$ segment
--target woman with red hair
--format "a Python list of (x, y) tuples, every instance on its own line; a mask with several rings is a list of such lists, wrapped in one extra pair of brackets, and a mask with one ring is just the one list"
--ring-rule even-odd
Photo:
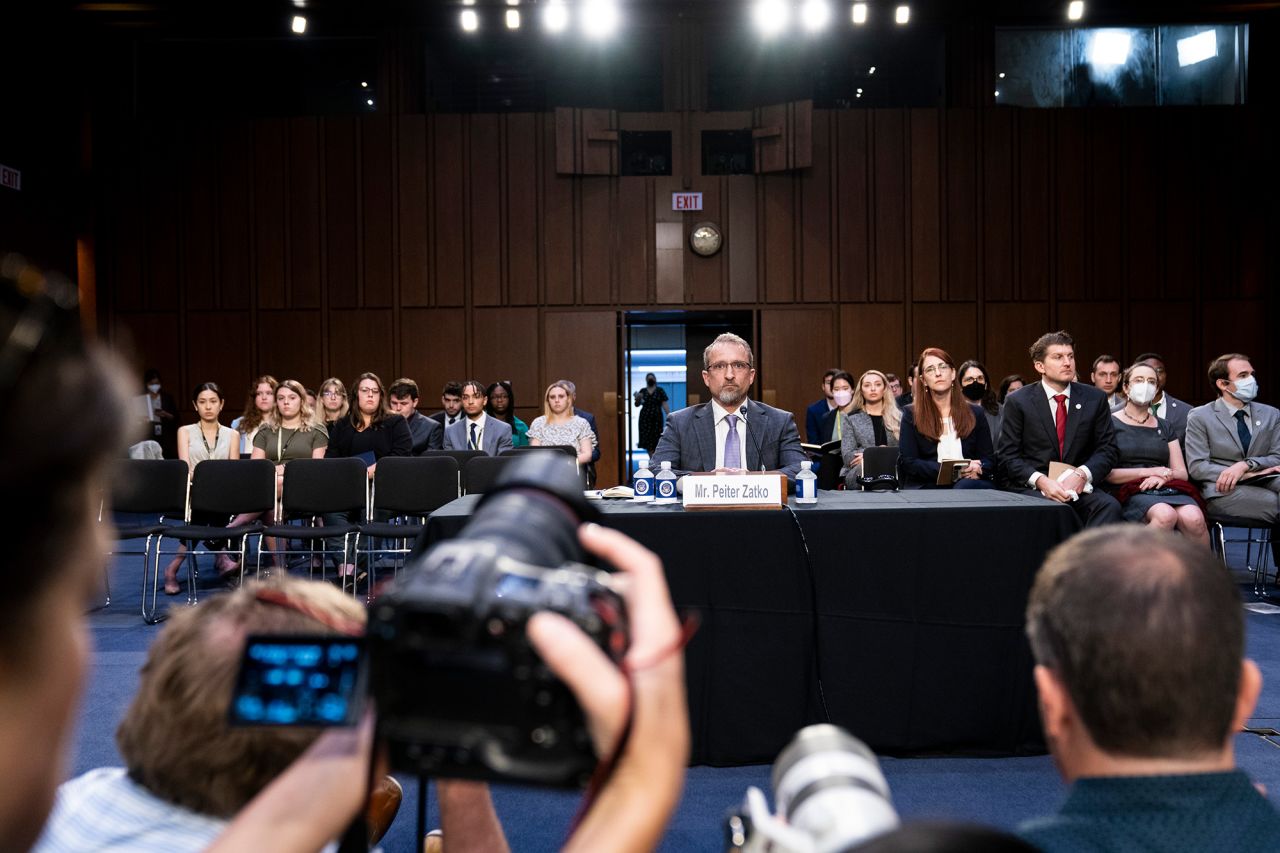
[(961, 393), (955, 362), (947, 352), (938, 348), (926, 348), (918, 358), (913, 402), (903, 409), (899, 440), (900, 462), (904, 484), (908, 488), (936, 488), (942, 461), (970, 460), (959, 472), (954, 481), (954, 488), (993, 488), (992, 478), (995, 468), (993, 445), (987, 420), (979, 406), (971, 405)]

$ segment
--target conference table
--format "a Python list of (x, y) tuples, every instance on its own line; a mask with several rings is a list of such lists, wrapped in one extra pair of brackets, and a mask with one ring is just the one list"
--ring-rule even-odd
[[(928, 490), (874, 493), (823, 491), (817, 504), (770, 510), (685, 510), (681, 507), (601, 500), (602, 522), (637, 539), (661, 556), (676, 609), (699, 612), (701, 625), (685, 651), (694, 764), (728, 765), (771, 762), (798, 728), (827, 720), (846, 728), (881, 754), (1017, 755), (1043, 751), (1028, 644), (1023, 631), (1025, 605), (1033, 578), (1047, 551), (1080, 528), (1071, 509), (1040, 498), (997, 491)], [(425, 537), (429, 543), (458, 535), (481, 496), (469, 494), (444, 506), (430, 516)]]

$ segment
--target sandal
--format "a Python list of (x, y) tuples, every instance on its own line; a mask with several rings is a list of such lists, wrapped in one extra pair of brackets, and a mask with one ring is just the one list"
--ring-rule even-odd
[(176, 580), (171, 582), (166, 580), (163, 589), (165, 595), (170, 596), (175, 596), (181, 593), (181, 587)]

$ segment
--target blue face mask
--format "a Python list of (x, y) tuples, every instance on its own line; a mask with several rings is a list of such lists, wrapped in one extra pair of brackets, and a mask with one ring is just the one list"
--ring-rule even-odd
[(1250, 402), (1257, 396), (1258, 386), (1256, 377), (1250, 376), (1242, 379), (1236, 380), (1235, 385), (1235, 391), (1231, 393), (1241, 402), (1246, 404)]

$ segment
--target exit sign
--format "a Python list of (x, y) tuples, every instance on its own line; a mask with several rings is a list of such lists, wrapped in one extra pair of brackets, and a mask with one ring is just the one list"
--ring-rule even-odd
[(0, 186), (21, 191), (21, 172), (15, 169), (0, 164)]
[(701, 211), (703, 208), (703, 196), (702, 192), (678, 192), (672, 194), (672, 209), (675, 211)]

